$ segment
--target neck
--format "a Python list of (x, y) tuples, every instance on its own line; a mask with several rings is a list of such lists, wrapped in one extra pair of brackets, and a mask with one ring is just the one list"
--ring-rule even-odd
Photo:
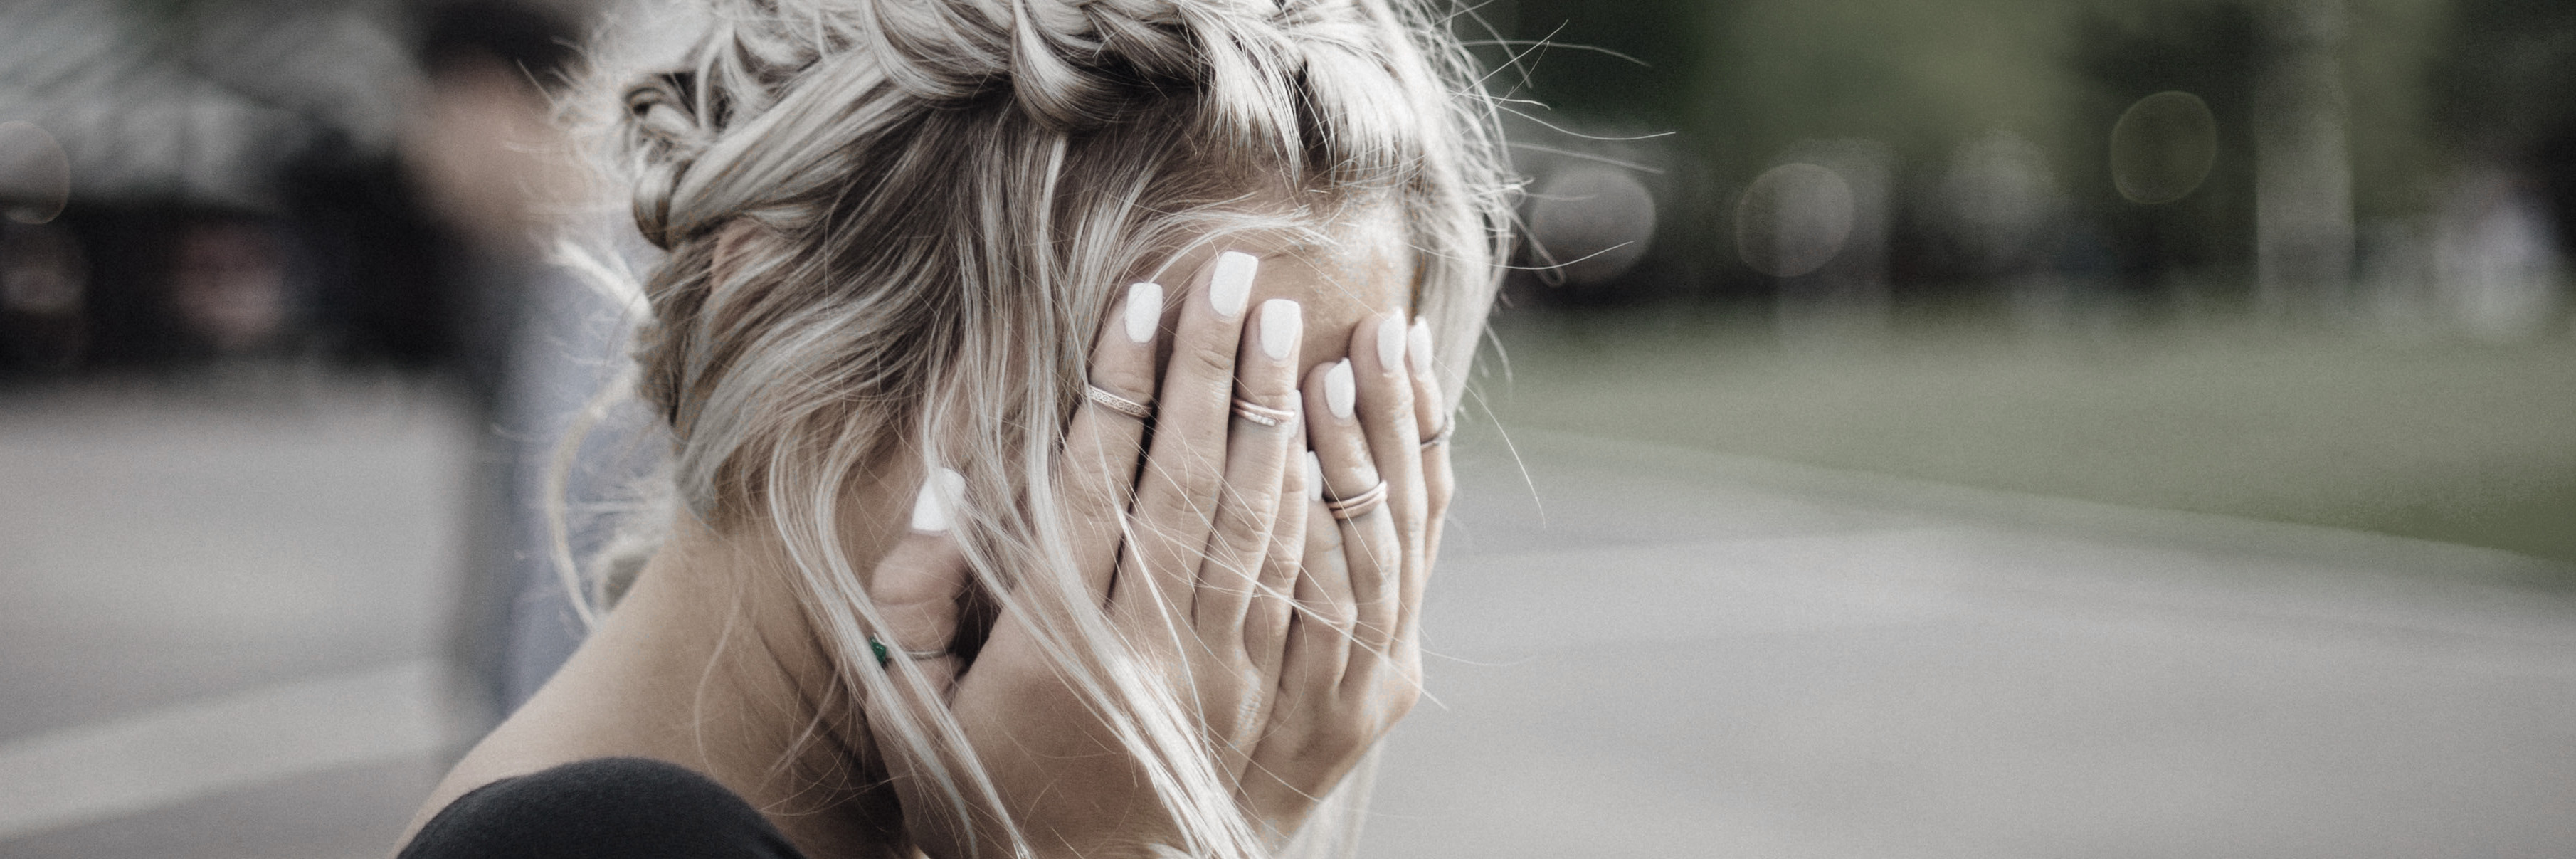
[[(758, 808), (812, 856), (863, 855), (892, 842), (899, 822), (857, 707), (836, 680), (836, 665), (800, 605), (793, 567), (764, 526), (750, 526), (740, 538), (685, 524), (594, 637), (603, 646), (634, 646), (639, 660), (625, 673), (623, 704), (662, 723), (649, 729), (653, 744), (644, 754), (687, 765), (720, 781)], [(879, 551), (853, 552), (855, 558), (873, 558)]]
[[(467, 755), (434, 793), (423, 818), (464, 792), (491, 781), (578, 760), (611, 756), (641, 756), (677, 763), (712, 777), (752, 803), (810, 856), (883, 856), (900, 842), (900, 815), (867, 735), (861, 712), (835, 680), (837, 662), (807, 620), (794, 568), (770, 526), (753, 521), (720, 534), (684, 515), (624, 598), (547, 685)], [(870, 480), (849, 498), (854, 527), (843, 529), (848, 555), (864, 576), (900, 533), (909, 507), (895, 501), (888, 486), (910, 487), (910, 479)]]

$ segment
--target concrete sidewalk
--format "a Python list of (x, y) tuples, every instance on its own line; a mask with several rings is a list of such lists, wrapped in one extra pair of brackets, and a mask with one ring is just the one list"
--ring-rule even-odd
[[(2548, 585), (2566, 574), (2515, 555), (2346, 532), (2055, 501), (1580, 438), (1521, 433), (1517, 462), (1497, 438), (1461, 438), (1462, 502), (1428, 611), (1433, 695), (1391, 741), (1364, 851), (1379, 857), (1643, 856), (1890, 857), (2576, 855), (2576, 602)], [(450, 604), (471, 425), (448, 401), (414, 387), (328, 382), (303, 394), (260, 402), (91, 396), (0, 403), (0, 745), (0, 832), (0, 856), (380, 856), (441, 766), (431, 663)]]
[(1518, 433), (1518, 465), (1489, 439), (1464, 448), (1456, 531), (1427, 612), (1433, 696), (1391, 742), (1366, 841), (1368, 856), (2192, 857), (2576, 856), (2576, 603), (2557, 585), (2567, 573), (2517, 555), (2365, 534), (2013, 496), (1576, 437)]
[(437, 655), (449, 617), (463, 527), (464, 482), (474, 426), (452, 399), (412, 381), (278, 367), (216, 381), (141, 380), (0, 399), (0, 728), (0, 857), (355, 857), (384, 855), (447, 761)]

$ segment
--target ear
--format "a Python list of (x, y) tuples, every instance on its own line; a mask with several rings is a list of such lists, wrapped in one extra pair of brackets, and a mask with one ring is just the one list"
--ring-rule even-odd
[(777, 233), (751, 218), (739, 217), (727, 224), (718, 234), (711, 265), (712, 280), (719, 284), (729, 281), (749, 255), (772, 245)]

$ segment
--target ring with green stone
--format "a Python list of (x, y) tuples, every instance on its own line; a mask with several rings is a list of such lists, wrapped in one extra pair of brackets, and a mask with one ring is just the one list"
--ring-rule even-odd
[(871, 651), (881, 668), (889, 666), (894, 656), (898, 654), (909, 660), (918, 660), (938, 658), (948, 655), (946, 650), (908, 650), (891, 647), (871, 633), (867, 639)]

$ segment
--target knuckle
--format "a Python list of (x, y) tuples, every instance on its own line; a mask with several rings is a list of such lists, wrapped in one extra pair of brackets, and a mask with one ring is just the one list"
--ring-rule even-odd
[(1356, 604), (1352, 601), (1336, 599), (1326, 606), (1323, 612), (1325, 622), (1334, 635), (1347, 637), (1353, 635), (1358, 627), (1358, 613)]
[(1413, 417), (1416, 411), (1414, 407), (1415, 400), (1412, 386), (1403, 383), (1399, 380), (1391, 380), (1383, 385), (1388, 404), (1392, 411), (1407, 418)]
[(1229, 526), (1238, 534), (1247, 535), (1267, 534), (1267, 525), (1276, 518), (1278, 500), (1276, 492), (1241, 487), (1227, 484), (1222, 487), (1227, 514), (1222, 524)]
[(1388, 722), (1399, 720), (1410, 713), (1421, 697), (1421, 691), (1418, 683), (1408, 677), (1399, 679), (1385, 695), (1384, 710)]
[(1178, 506), (1186, 509), (1192, 523), (1204, 527), (1212, 527), (1218, 515), (1216, 499), (1222, 485), (1217, 476), (1206, 471), (1193, 469), (1176, 476), (1175, 487), (1180, 490), (1181, 500)]
[(1153, 478), (1167, 487), (1188, 505), (1197, 505), (1202, 511), (1214, 500), (1221, 483), (1221, 474), (1215, 456), (1185, 443), (1163, 452), (1152, 464), (1151, 470)]
[(1187, 360), (1191, 369), (1199, 371), (1217, 379), (1228, 379), (1234, 374), (1234, 350), (1227, 344), (1216, 342), (1215, 338), (1204, 338), (1195, 342), (1175, 356), (1175, 360)]
[(1329, 756), (1337, 758), (1355, 753), (1373, 740), (1372, 733), (1359, 714), (1349, 713), (1317, 721), (1310, 738), (1310, 744), (1323, 750), (1329, 750)]

